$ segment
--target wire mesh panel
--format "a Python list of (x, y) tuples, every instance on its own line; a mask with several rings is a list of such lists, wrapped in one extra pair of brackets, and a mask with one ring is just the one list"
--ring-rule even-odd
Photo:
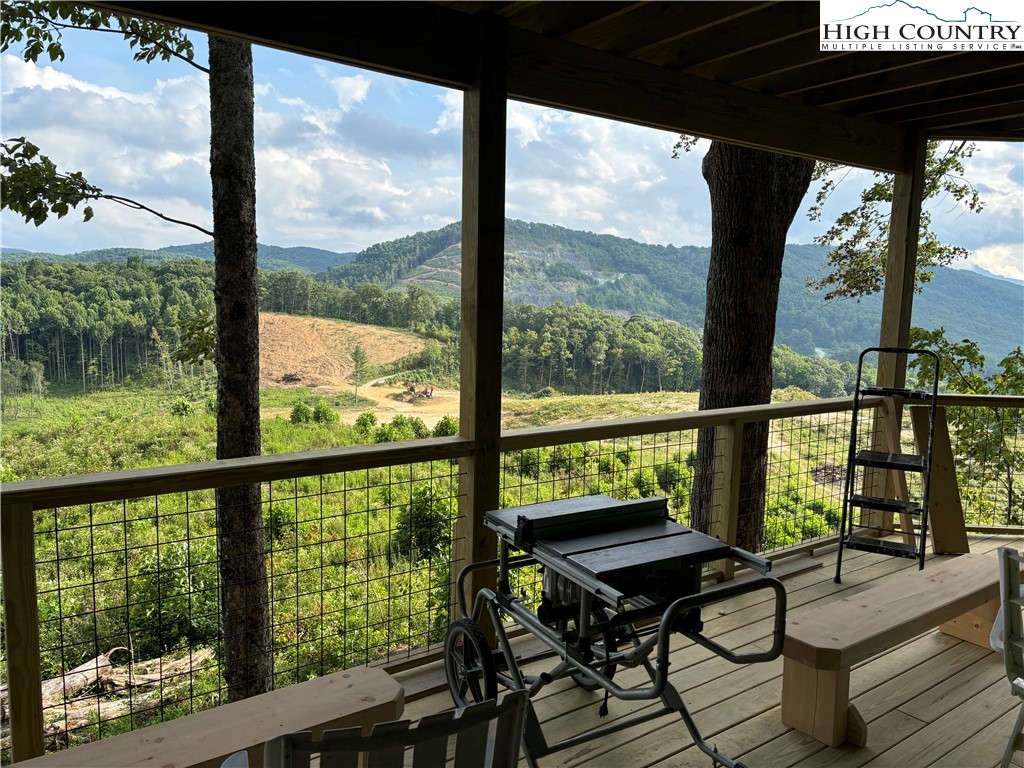
[[(225, 633), (215, 491), (207, 490), (106, 503), (57, 508), (34, 515), (44, 719), (49, 750), (103, 737), (210, 707), (227, 700)], [(268, 686), (279, 687), (356, 665), (408, 656), (442, 641), (449, 619), (450, 590), (453, 528), (458, 508), (459, 471), (456, 462), (444, 460), (266, 482), (260, 485), (259, 531), (247, 531), (250, 542), (260, 542), (267, 576), (273, 677)]]
[(806, 541), (836, 533), (840, 524), (843, 482), (845, 478), (847, 443), (850, 426), (850, 413), (834, 412), (774, 420), (769, 430), (765, 488), (763, 550), (768, 551), (790, 548)]
[(947, 418), (962, 503), (967, 525), (1024, 525), (1024, 408), (973, 406), (947, 408)]

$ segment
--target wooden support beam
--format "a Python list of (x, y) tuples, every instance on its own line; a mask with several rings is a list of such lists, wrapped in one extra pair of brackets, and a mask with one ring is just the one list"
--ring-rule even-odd
[[(711, 503), (712, 509), (718, 511), (718, 516), (712, 519), (709, 534), (730, 545), (735, 545), (737, 538), (742, 462), (743, 436), (745, 421), (733, 420), (726, 424), (715, 428), (715, 479)], [(735, 562), (730, 559), (713, 562), (710, 566), (721, 573), (721, 580), (732, 580), (735, 570)]]
[[(480, 53), (477, 78), (465, 94), (463, 133), (463, 194), (461, 386), (460, 427), (462, 436), (474, 442), (474, 453), (462, 460), (460, 476), (460, 508), (453, 561), (459, 566), (496, 557), (497, 543), (494, 533), (483, 526), (485, 512), (499, 507), (502, 319), (503, 290), (506, 108), (505, 21), (497, 17), (480, 17), (475, 44)], [(466, 586), (471, 599), (481, 586), (493, 586), (494, 574), (477, 571)]]
[[(888, 258), (884, 285), (879, 347), (906, 347), (909, 341), (913, 296), (916, 283), (916, 263), (924, 185), (927, 140), (923, 135), (917, 135), (909, 153), (913, 160), (909, 171), (895, 175), (889, 230)], [(878, 368), (877, 385), (884, 387), (904, 387), (906, 368), (906, 356), (883, 355)]]
[[(672, 131), (684, 132), (758, 148), (897, 173), (907, 168), (907, 131), (782, 99), (516, 28), (507, 30), (508, 97), (516, 99)], [(240, 14), (229, 4), (184, 2), (95, 2), (92, 6), (248, 40), (290, 51), (452, 87), (471, 87), (477, 58), (475, 26), (480, 18), (429, 3), (404, 3), (398, 13), (392, 3), (292, 3), (287, 14)]]
[(684, 132), (746, 146), (892, 172), (907, 171), (908, 134), (903, 130), (833, 113), (642, 62), (512, 29), (508, 31), (509, 98), (672, 131)]
[[(970, 551), (955, 464), (949, 433), (945, 406), (937, 406), (932, 443), (928, 513), (929, 529), (932, 539), (933, 552), (947, 554), (962, 554)], [(928, 449), (928, 408), (924, 406), (915, 406), (909, 408), (918, 453), (926, 456)]]
[(34, 517), (31, 504), (4, 504), (0, 510), (0, 563), (2, 570), (4, 617), (7, 648), (7, 672), (13, 761), (17, 762), (41, 755), (44, 751), (37, 591), (35, 562)]

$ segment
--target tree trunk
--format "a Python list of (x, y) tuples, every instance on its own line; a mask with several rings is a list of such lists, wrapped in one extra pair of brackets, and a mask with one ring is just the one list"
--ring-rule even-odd
[[(773, 343), (786, 234), (808, 188), (814, 166), (814, 161), (713, 142), (701, 166), (709, 187), (712, 212), (712, 241), (703, 342), (703, 362), (699, 406), (701, 410), (768, 403), (771, 397)], [(763, 534), (768, 423), (748, 424), (744, 432), (736, 545), (752, 551), (761, 551)], [(712, 515), (725, 515), (725, 510), (710, 509), (714, 482), (714, 429), (699, 430), (694, 484), (691, 499), (692, 524), (702, 531), (710, 530)]]
[[(215, 260), (215, 289), (217, 349), (217, 459), (226, 459), (260, 454), (258, 322), (257, 294), (253, 76), (250, 44), (209, 36), (211, 117), (211, 166)], [(272, 643), (259, 485), (217, 489), (217, 515), (222, 607), (224, 668), (230, 702), (271, 690), (272, 686)]]

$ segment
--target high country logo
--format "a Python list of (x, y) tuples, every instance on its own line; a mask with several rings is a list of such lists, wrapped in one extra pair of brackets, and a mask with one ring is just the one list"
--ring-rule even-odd
[(971, 0), (932, 0), (926, 4), (901, 0), (866, 6), (863, 0), (820, 0), (820, 47), (822, 51), (873, 51), (886, 50), (945, 51), (1024, 51), (1024, 24), (1021, 20), (1019, 0), (984, 0), (982, 8), (966, 4)]

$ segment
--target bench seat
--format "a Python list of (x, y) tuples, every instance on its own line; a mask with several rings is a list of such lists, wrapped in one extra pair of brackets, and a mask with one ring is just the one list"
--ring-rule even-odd
[(268, 740), (285, 733), (309, 730), (318, 740), (323, 730), (364, 725), (398, 719), (404, 710), (404, 691), (401, 685), (380, 668), (354, 668), (285, 687), (272, 692), (216, 707), (173, 720), (21, 762), (18, 768), (124, 768), (147, 765), (163, 768), (218, 768), (227, 756), (244, 749), (248, 750), (250, 765), (263, 766), (263, 745)]
[[(782, 721), (833, 747), (847, 741), (861, 745), (866, 743), (866, 725), (854, 706), (849, 703), (850, 669), (856, 664), (943, 624), (943, 629), (973, 642), (987, 641), (988, 628), (970, 613), (998, 599), (998, 563), (994, 554), (965, 554), (938, 562), (931, 560), (924, 570), (905, 571), (884, 580), (882, 584), (824, 606), (795, 611), (788, 617), (784, 650)], [(968, 631), (961, 635), (956, 627), (967, 627)]]

